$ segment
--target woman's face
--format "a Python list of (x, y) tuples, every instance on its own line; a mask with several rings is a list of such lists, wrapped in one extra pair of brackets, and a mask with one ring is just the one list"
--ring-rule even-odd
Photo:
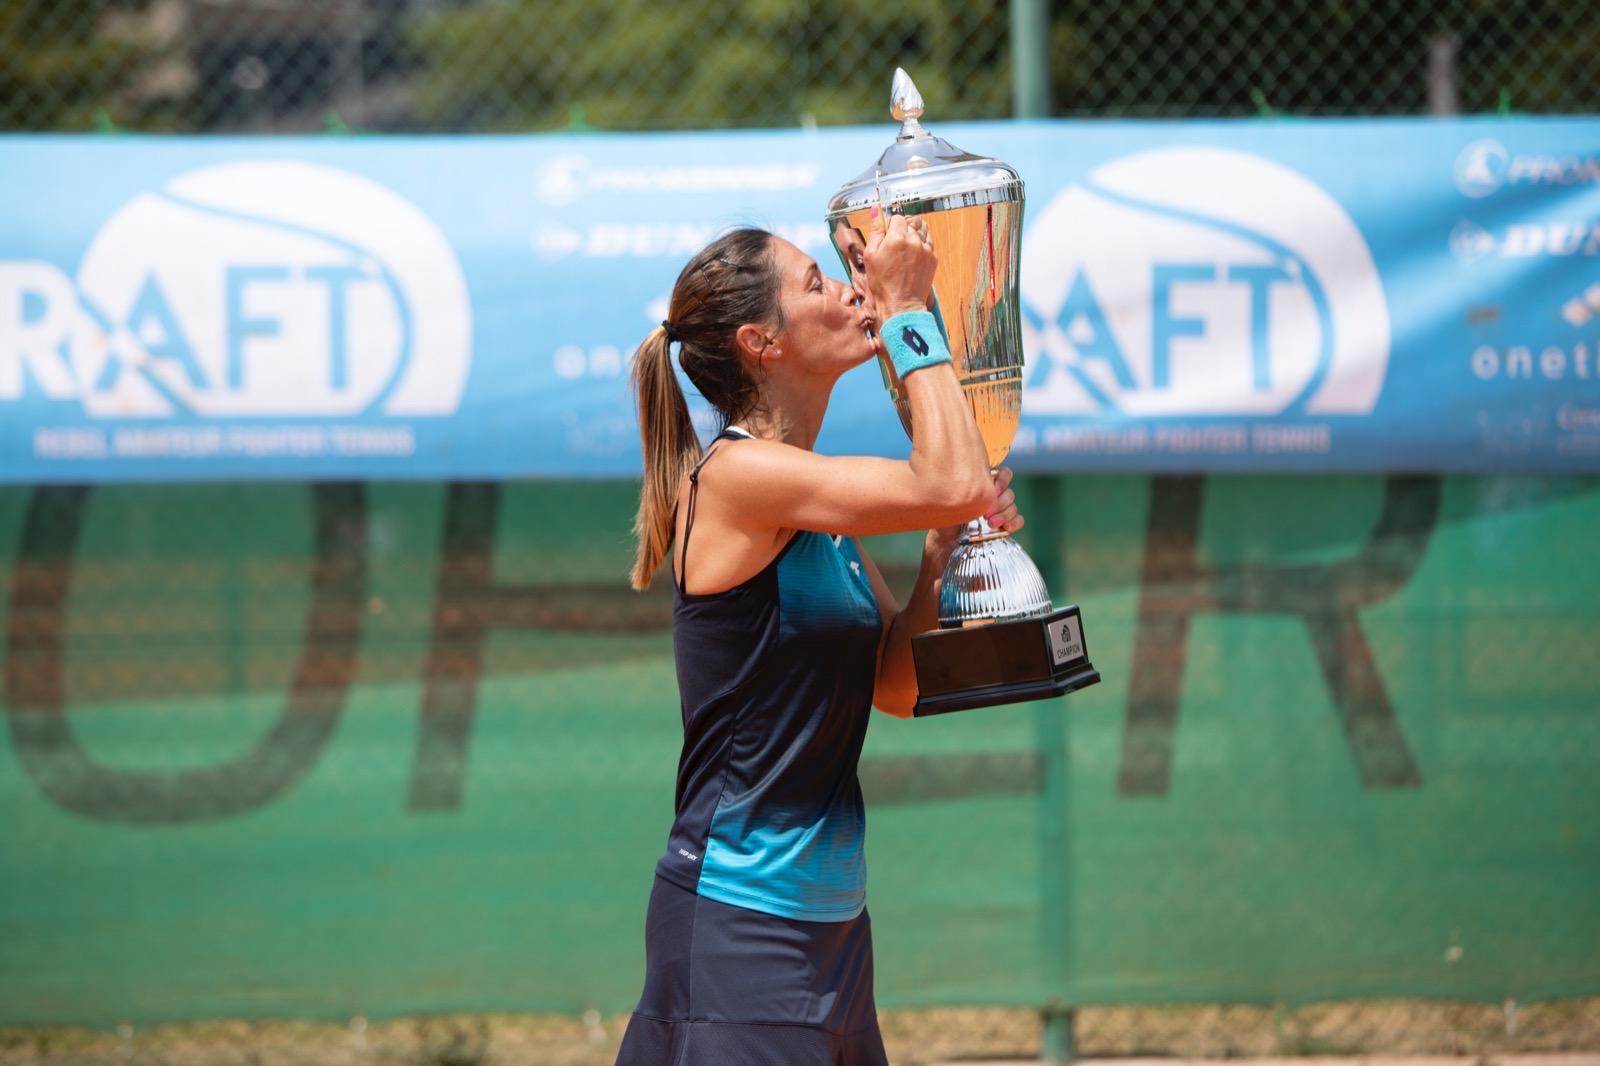
[(866, 264), (865, 259), (866, 241), (861, 231), (849, 225), (847, 220), (841, 219), (836, 222), (833, 232), (833, 241), (838, 254), (845, 262), (852, 283), (865, 299), (868, 292), (865, 282)]
[(773, 343), (798, 355), (808, 365), (830, 366), (841, 362), (840, 372), (861, 364), (877, 353), (877, 342), (870, 332), (875, 324), (869, 307), (855, 287), (823, 275), (814, 259), (786, 240), (774, 239), (774, 251), (780, 283), (780, 301), (784, 318), (784, 327)]

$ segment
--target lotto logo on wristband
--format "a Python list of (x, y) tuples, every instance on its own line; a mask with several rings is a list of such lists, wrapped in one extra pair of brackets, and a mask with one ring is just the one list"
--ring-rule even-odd
[[(885, 349), (896, 371), (901, 377), (927, 366), (950, 361), (950, 354), (939, 332), (939, 323), (929, 311), (917, 311), (894, 316), (884, 324), (883, 341)], [(924, 335), (923, 329), (930, 331)]]

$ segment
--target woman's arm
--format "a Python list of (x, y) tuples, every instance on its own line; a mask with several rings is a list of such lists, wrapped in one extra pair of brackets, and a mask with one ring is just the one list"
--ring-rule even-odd
[[(899, 606), (877, 567), (857, 542), (884, 622), (873, 700), (874, 707), (897, 717), (910, 717), (919, 694), (911, 648), (911, 637), (937, 628), (940, 584), (946, 564), (959, 543), (963, 527), (959, 525), (929, 530), (926, 536), (916, 581), (904, 607)], [(996, 530), (1014, 531), (1023, 528), (1024, 518), (1017, 512), (1014, 493), (1009, 487), (1013, 472), (1002, 466), (994, 482), (998, 494), (985, 516)]]
[[(987, 450), (952, 364), (947, 362), (910, 371), (902, 378), (915, 429), (909, 461), (864, 457), (828, 457), (773, 441), (753, 440), (727, 452), (716, 475), (726, 489), (722, 498), (737, 502), (737, 511), (724, 517), (746, 530), (809, 529), (854, 536), (943, 527), (972, 519), (992, 503), (995, 489), (989, 473)], [(937, 258), (919, 226), (898, 215), (875, 225), (865, 255), (880, 329), (896, 314), (924, 310)]]

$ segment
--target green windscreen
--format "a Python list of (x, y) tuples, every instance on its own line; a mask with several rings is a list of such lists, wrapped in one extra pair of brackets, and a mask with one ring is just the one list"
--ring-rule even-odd
[[(626, 588), (634, 484), (374, 484), (0, 487), (0, 662), (7, 727), (0, 749), (0, 1024), (483, 1011), (622, 1011), (642, 983), (644, 906), (670, 821), (679, 732), (666, 581), (644, 596)], [(1100, 685), (1051, 702), (873, 723), (862, 765), (879, 1004), (1109, 1004), (1427, 996), (1523, 1001), (1600, 992), (1600, 479), (1519, 477), (1262, 478), (1088, 477), (1026, 483), (1022, 540), (1046, 572), (1057, 603), (1078, 603)], [(908, 587), (921, 538), (907, 535), (868, 543), (897, 589)]]

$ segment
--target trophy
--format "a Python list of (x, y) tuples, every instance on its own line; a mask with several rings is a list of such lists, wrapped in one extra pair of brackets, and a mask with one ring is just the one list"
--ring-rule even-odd
[[(917, 216), (927, 224), (938, 258), (931, 309), (949, 345), (956, 372), (985, 443), (991, 468), (998, 468), (1009, 450), (1020, 420), (1023, 385), (1019, 284), (1023, 181), (1008, 164), (957, 149), (919, 124), (924, 102), (905, 70), (896, 68), (891, 94), (892, 116), (902, 124), (897, 138), (868, 170), (843, 187), (829, 201), (826, 217), (835, 248), (851, 272), (856, 272), (873, 210)], [(939, 629), (911, 638), (919, 695), (914, 712), (918, 716), (1058, 696), (1101, 680), (1089, 660), (1078, 606), (1054, 608), (1036, 565), (1006, 532), (993, 530), (982, 517), (968, 524), (943, 576), (939, 601)], [(908, 436), (915, 432), (904, 387), (888, 357), (879, 357), (886, 386)]]

